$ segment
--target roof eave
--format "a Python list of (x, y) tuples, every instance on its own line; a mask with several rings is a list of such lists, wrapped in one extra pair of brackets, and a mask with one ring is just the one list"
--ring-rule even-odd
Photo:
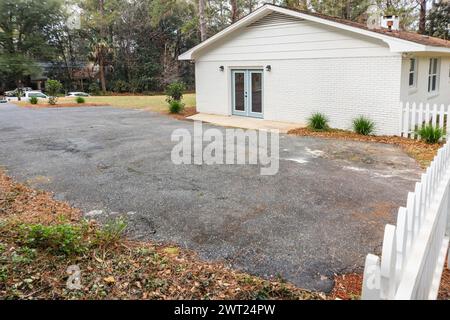
[(450, 48), (429, 46), (406, 40), (397, 38), (373, 31), (360, 28), (333, 21), (296, 11), (268, 4), (264, 5), (252, 13), (226, 28), (210, 38), (184, 53), (177, 58), (180, 60), (192, 60), (196, 58), (195, 53), (212, 43), (227, 35), (237, 29), (250, 23), (271, 12), (276, 12), (323, 24), (329, 26), (363, 35), (381, 40), (389, 46), (391, 52), (397, 53), (408, 52), (419, 52), (426, 51), (441, 52), (445, 53), (450, 52)]

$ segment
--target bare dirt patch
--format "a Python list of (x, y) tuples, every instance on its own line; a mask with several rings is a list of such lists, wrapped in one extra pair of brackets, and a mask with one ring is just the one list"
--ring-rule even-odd
[[(83, 221), (81, 212), (66, 203), (54, 200), (50, 193), (34, 190), (22, 184), (16, 183), (0, 170), (0, 299), (259, 299), (325, 299), (324, 295), (300, 289), (282, 280), (269, 281), (230, 269), (221, 263), (209, 263), (201, 261), (194, 252), (174, 246), (148, 242), (130, 241), (123, 237), (114, 242), (105, 238), (99, 243), (98, 234), (111, 235), (110, 231), (106, 234), (103, 227), (92, 221)], [(40, 230), (49, 230), (39, 226), (55, 227), (65, 239), (64, 244), (71, 244), (67, 241), (76, 241), (78, 249), (83, 251), (70, 254), (55, 254), (53, 250), (59, 247), (35, 246), (35, 239), (26, 238), (24, 230), (29, 230), (38, 225)], [(67, 268), (71, 265), (77, 265), (81, 270), (81, 289), (68, 289), (66, 285), (68, 279)], [(37, 235), (44, 238), (46, 232)], [(51, 242), (59, 239), (51, 238)]]
[(288, 134), (303, 136), (309, 136), (333, 139), (350, 140), (354, 141), (383, 143), (395, 145), (403, 149), (409, 156), (413, 158), (424, 168), (428, 166), (433, 159), (441, 145), (442, 144), (428, 144), (422, 141), (406, 138), (394, 136), (368, 136), (360, 135), (356, 133), (344, 130), (332, 129), (328, 131), (314, 131), (308, 128), (297, 128), (289, 131)]

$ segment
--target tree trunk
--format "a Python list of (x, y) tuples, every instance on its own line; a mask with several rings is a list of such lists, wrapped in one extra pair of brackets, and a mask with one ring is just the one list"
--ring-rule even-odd
[(350, 20), (351, 20), (351, 12), (352, 8), (351, 4), (351, 0), (347, 0), (346, 2), (344, 18)]
[(425, 34), (426, 30), (426, 0), (420, 0), (419, 23), (419, 31), (417, 31), (421, 34)]
[(106, 92), (106, 84), (105, 75), (104, 70), (105, 72), (104, 64), (103, 53), (100, 53), (99, 60), (99, 76), (101, 84), (101, 90), (104, 92)]
[(198, 5), (199, 15), (200, 31), (201, 41), (202, 41), (206, 40), (207, 36), (206, 22), (205, 11), (205, 0), (199, 0), (199, 7)]
[(232, 23), (233, 23), (238, 20), (239, 13), (238, 11), (237, 0), (230, 0), (231, 4), (231, 19)]
[[(104, 51), (102, 47), (98, 47), (98, 52), (99, 58), (98, 56), (99, 66), (99, 76), (101, 84), (101, 90), (106, 93), (106, 89), (105, 68), (105, 62)], [(101, 20), (100, 32), (100, 36), (102, 40), (105, 40), (106, 34), (106, 32), (104, 22), (104, 0), (99, 0), (99, 10), (102, 21)]]

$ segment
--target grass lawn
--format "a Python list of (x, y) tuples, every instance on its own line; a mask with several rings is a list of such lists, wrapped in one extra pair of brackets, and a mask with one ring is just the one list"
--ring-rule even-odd
[[(86, 103), (103, 104), (121, 108), (129, 108), (146, 109), (157, 112), (163, 112), (168, 110), (168, 106), (165, 95), (145, 96), (133, 96), (94, 96), (85, 98)], [(192, 93), (183, 95), (183, 101), (186, 105), (187, 108), (196, 106), (195, 94)], [(65, 98), (59, 98), (57, 104), (70, 103), (75, 103), (75, 98)], [(17, 104), (23, 106), (31, 104), (28, 102), (17, 102)], [(45, 102), (46, 104), (47, 101), (40, 100), (39, 103)]]
[[(115, 107), (126, 108), (132, 108), (147, 109), (159, 112), (163, 111), (167, 111), (168, 107), (165, 95), (158, 95), (156, 96), (99, 96), (87, 97), (86, 100), (87, 103), (104, 103)], [(186, 107), (193, 107), (196, 105), (195, 94), (185, 94), (183, 97), (183, 101), (186, 105)], [(67, 99), (72, 100), (72, 98), (64, 98), (65, 101)]]

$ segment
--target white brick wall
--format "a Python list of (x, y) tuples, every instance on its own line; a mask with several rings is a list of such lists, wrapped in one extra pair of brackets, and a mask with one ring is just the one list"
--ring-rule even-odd
[[(271, 65), (272, 71), (264, 71), (264, 119), (304, 123), (313, 112), (322, 112), (328, 116), (332, 127), (344, 129), (351, 129), (351, 120), (358, 115), (366, 115), (374, 121), (377, 127), (377, 133), (391, 135), (398, 134), (400, 113), (399, 108), (402, 58), (400, 54), (393, 55), (387, 51), (387, 56), (353, 57), (279, 60), (239, 61), (196, 61), (196, 70), (197, 107), (199, 112), (230, 115), (231, 111), (231, 68), (263, 68), (267, 65)], [(219, 71), (219, 66), (224, 66), (226, 71)]]

